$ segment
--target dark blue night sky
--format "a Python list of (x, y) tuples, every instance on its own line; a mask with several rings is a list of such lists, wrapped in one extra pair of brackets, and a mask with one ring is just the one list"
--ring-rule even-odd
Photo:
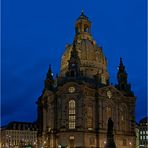
[(10, 121), (35, 121), (37, 114), (37, 107), (35, 103), (42, 92), (46, 75), (48, 69), (48, 65), (51, 63), (54, 75), (59, 72), (61, 57), (64, 51), (65, 45), (73, 42), (74, 32), (74, 25), (76, 20), (80, 14), (82, 9), (84, 9), (84, 14), (88, 16), (92, 23), (92, 33), (94, 38), (101, 47), (102, 45), (105, 54), (108, 60), (108, 68), (110, 75), (111, 83), (116, 84), (116, 75), (120, 57), (122, 57), (128, 74), (128, 82), (132, 84), (132, 89), (137, 97), (136, 118), (138, 122), (142, 117), (146, 116), (147, 108), (146, 101), (147, 103), (147, 84), (146, 86), (147, 78), (146, 69), (147, 65), (146, 36), (146, 0), (76, 0), (8, 0), (2, 0), (2, 58), (1, 62), (2, 70), (1, 89), (2, 125), (6, 124)]

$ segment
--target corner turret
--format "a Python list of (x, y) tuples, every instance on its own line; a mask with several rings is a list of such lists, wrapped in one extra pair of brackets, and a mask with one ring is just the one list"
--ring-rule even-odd
[(73, 47), (71, 53), (70, 60), (68, 60), (68, 69), (67, 76), (71, 77), (75, 77), (80, 75), (80, 61), (77, 50), (76, 49), (76, 41), (73, 42)]
[(49, 65), (49, 68), (46, 76), (45, 83), (45, 89), (50, 90), (52, 90), (53, 89), (54, 81), (52, 72), (51, 67), (51, 65)]

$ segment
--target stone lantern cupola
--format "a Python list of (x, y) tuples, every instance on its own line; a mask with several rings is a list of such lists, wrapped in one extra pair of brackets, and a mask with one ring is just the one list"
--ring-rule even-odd
[(87, 16), (85, 16), (83, 10), (80, 16), (79, 16), (76, 22), (75, 26), (75, 30), (76, 34), (85, 33), (86, 33), (90, 34), (91, 32), (91, 22), (89, 21)]
[(86, 15), (85, 16), (83, 11), (82, 10), (81, 14), (76, 21), (75, 26), (75, 31), (76, 35), (75, 38), (80, 39), (88, 39), (92, 41), (93, 40), (91, 34), (91, 23)]

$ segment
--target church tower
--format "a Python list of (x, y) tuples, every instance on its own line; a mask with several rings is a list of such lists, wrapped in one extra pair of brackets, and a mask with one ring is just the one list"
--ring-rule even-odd
[(52, 75), (51, 66), (49, 68), (45, 81), (44, 89), (37, 102), (38, 108), (38, 117), (37, 121), (38, 125), (38, 147), (57, 148), (55, 147), (86, 148), (104, 148), (106, 144), (107, 126), (109, 118), (114, 122), (114, 132), (113, 130), (114, 140), (117, 148), (135, 148), (135, 133), (134, 129), (135, 123), (135, 96), (131, 91), (130, 86), (127, 82), (127, 74), (121, 58), (120, 61), (119, 70), (117, 76), (118, 83), (115, 87), (109, 83), (109, 74), (107, 70), (107, 60), (104, 55), (102, 47), (99, 46), (93, 38), (91, 32), (91, 23), (87, 16), (86, 16), (83, 11), (76, 21), (75, 26), (75, 36), (72, 44), (66, 45), (64, 53), (61, 60), (60, 74), (54, 79)]
[(122, 58), (120, 58), (120, 64), (118, 68), (119, 68), (117, 76), (118, 84), (118, 88), (121, 90), (126, 90), (127, 86), (127, 74), (125, 70), (125, 66), (123, 65)]
[(118, 82), (118, 84), (116, 86), (119, 90), (124, 91), (130, 94), (133, 94), (131, 90), (131, 88), (130, 84), (128, 84), (127, 80), (127, 76), (128, 76), (126, 72), (125, 67), (123, 63), (122, 58), (120, 58), (120, 64), (118, 68), (117, 78)]

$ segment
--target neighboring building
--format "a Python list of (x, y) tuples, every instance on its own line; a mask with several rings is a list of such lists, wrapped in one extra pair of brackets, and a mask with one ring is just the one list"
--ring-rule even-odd
[(37, 128), (36, 124), (27, 122), (11, 122), (6, 126), (1, 128), (1, 144), (2, 148), (12, 148), (23, 147), (28, 145), (33, 146), (35, 147), (37, 144)]
[(38, 126), (38, 141), (39, 147), (47, 147), (54, 148), (58, 146), (61, 147), (61, 146), (73, 148), (76, 147), (87, 148), (91, 147), (104, 148), (106, 142), (107, 124), (109, 118), (111, 117), (114, 123), (114, 137), (117, 148), (135, 148), (136, 143), (135, 126), (135, 105), (136, 99), (127, 80), (127, 74), (121, 58), (120, 59), (120, 63), (117, 75), (118, 84), (114, 86), (109, 83), (109, 74), (107, 70), (107, 60), (103, 53), (103, 49), (99, 46), (93, 38), (91, 32), (91, 23), (88, 18), (82, 13), (77, 20), (75, 26), (75, 32), (76, 32), (73, 43), (66, 46), (65, 52), (62, 57), (61, 64), (60, 75), (53, 79), (51, 68), (50, 66), (49, 68), (45, 82), (44, 90), (42, 94), (38, 99), (37, 103), (38, 107), (38, 118), (37, 122)]
[(146, 118), (141, 119), (139, 123), (139, 141), (140, 147), (144, 148), (148, 148), (148, 117), (144, 117)]
[(136, 148), (139, 148), (139, 124), (137, 122), (136, 125), (135, 129), (136, 135)]

